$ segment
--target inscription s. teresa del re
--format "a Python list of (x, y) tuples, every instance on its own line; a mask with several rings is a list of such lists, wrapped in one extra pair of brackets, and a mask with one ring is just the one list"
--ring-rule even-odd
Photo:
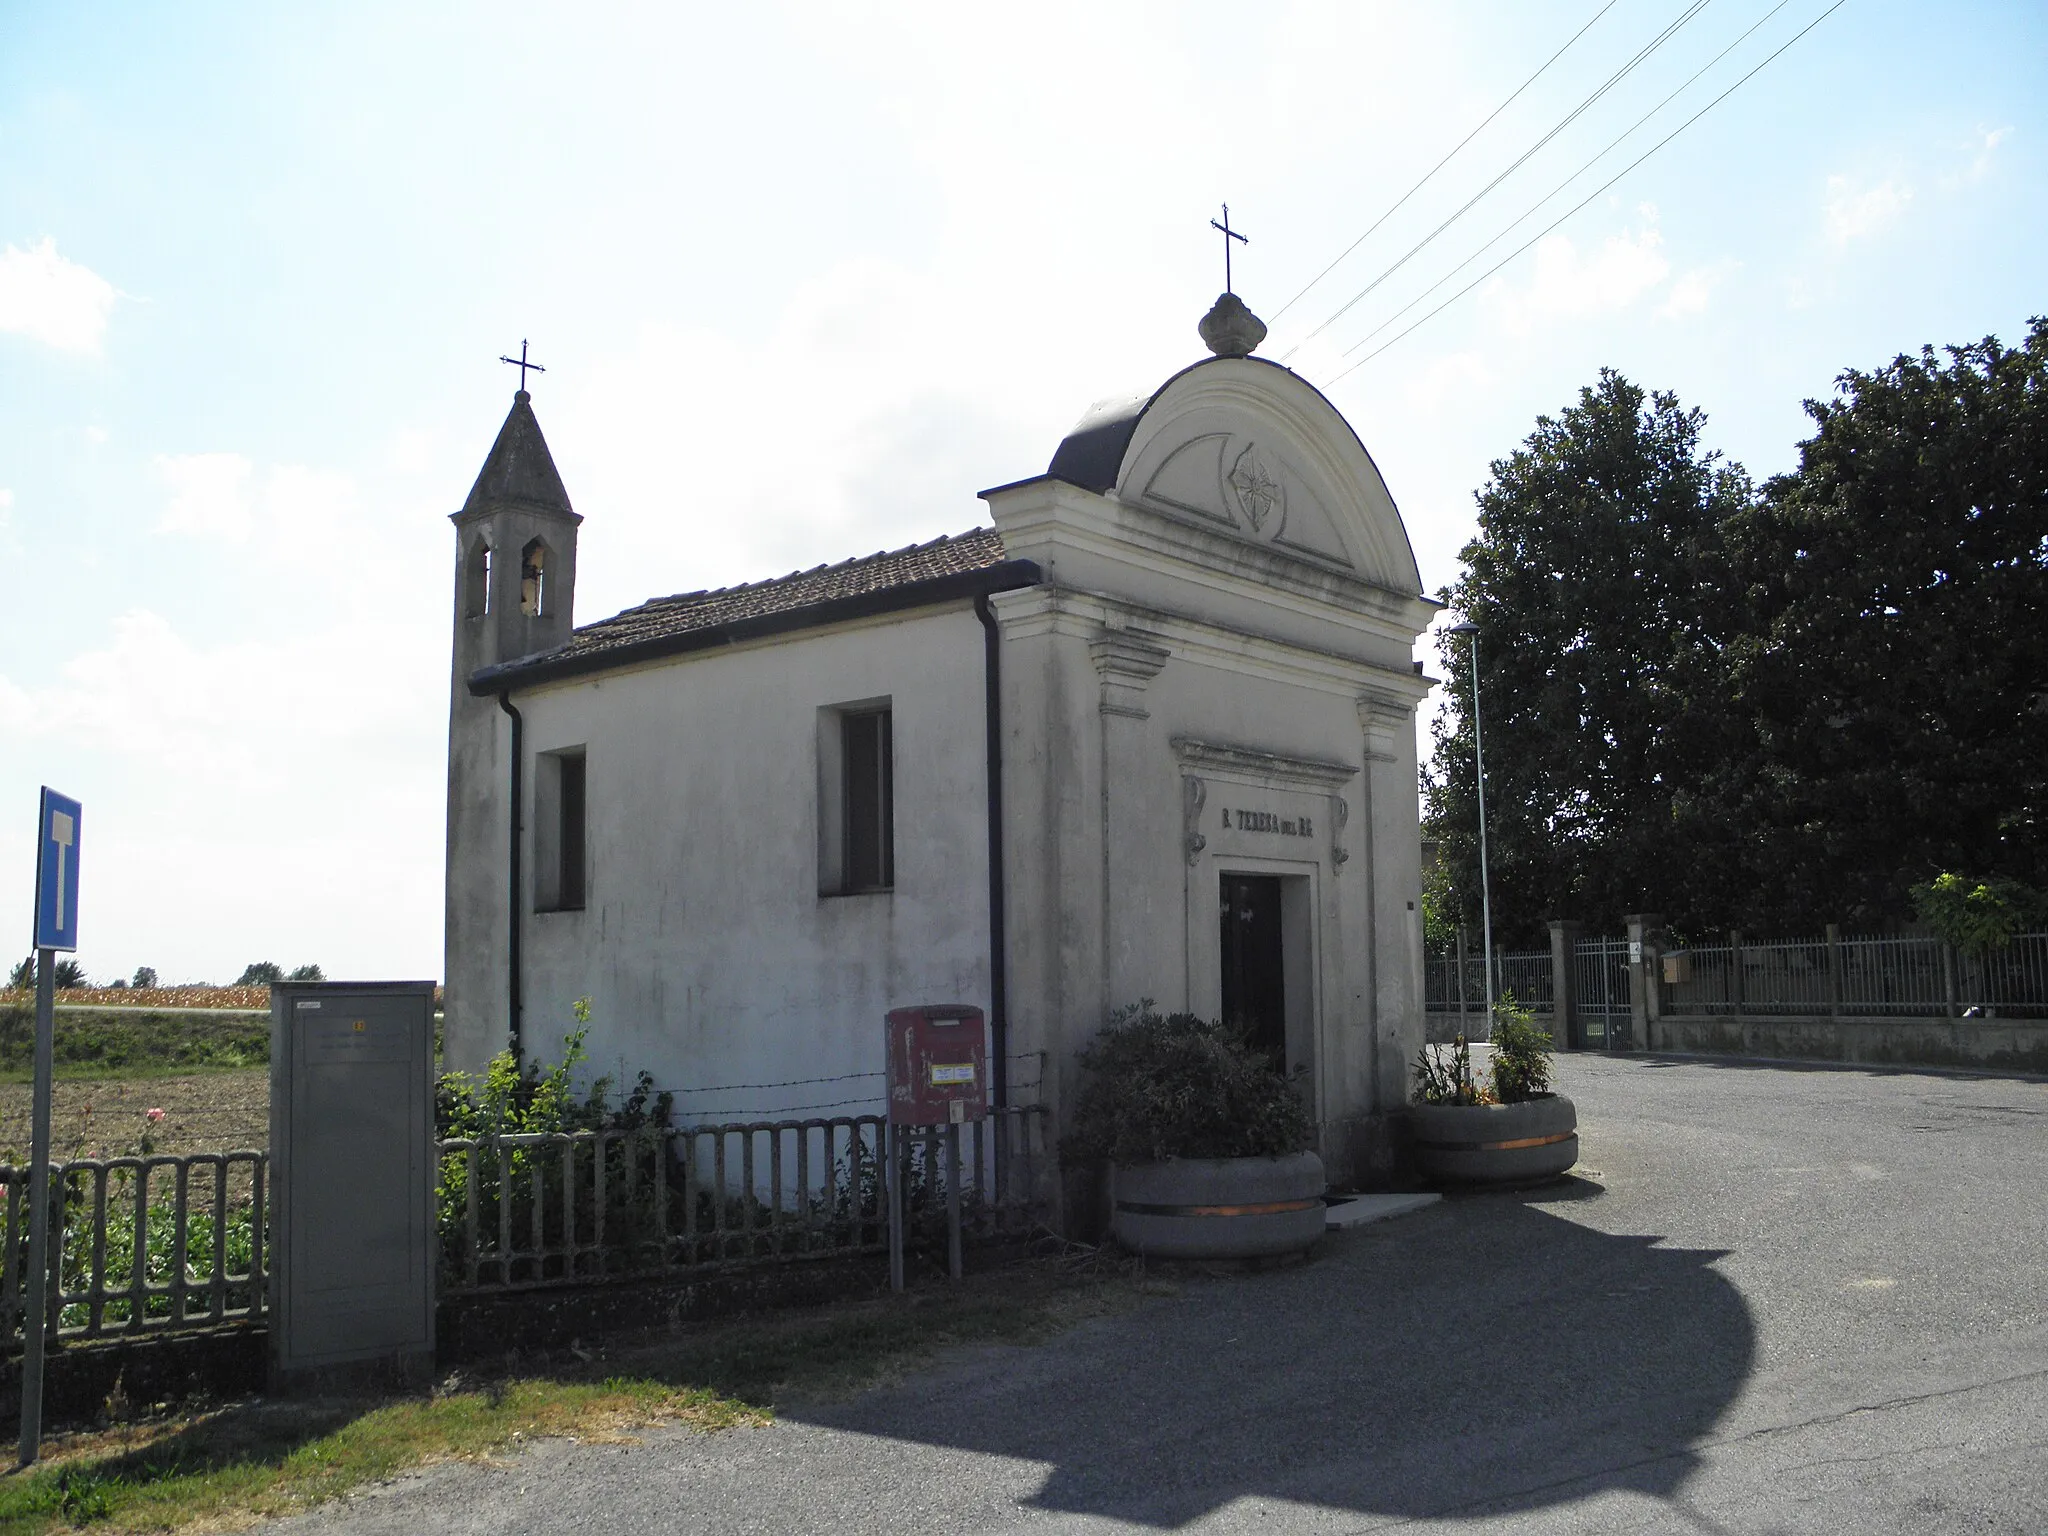
[(1222, 813), (1222, 828), (1287, 836), (1312, 837), (1314, 832), (1312, 819), (1306, 816), (1295, 818), (1283, 818), (1274, 813), (1256, 810), (1223, 808)]

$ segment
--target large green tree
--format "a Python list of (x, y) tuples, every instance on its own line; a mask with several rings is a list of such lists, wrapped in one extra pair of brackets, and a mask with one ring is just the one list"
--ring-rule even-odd
[(1752, 509), (1731, 523), (1732, 550), (1744, 573), (1750, 632), (1730, 651), (1730, 681), (1762, 749), (1757, 773), (1729, 776), (1716, 793), (1722, 815), (1770, 827), (1774, 857), (1759, 879), (1773, 923), (1872, 922), (1907, 915), (1909, 888), (1947, 869), (2041, 884), (2048, 857), (2048, 481), (2048, 321), (2036, 318), (2022, 344), (2009, 350), (1994, 339), (1899, 358), (1876, 372), (1845, 371), (1833, 400), (1807, 403), (1817, 431), (1802, 446), (1798, 472), (1773, 479)]
[(1743, 861), (1741, 843), (1700, 815), (1701, 765), (1748, 755), (1746, 732), (1730, 711), (1722, 655), (1740, 631), (1739, 595), (1721, 530), (1753, 494), (1745, 472), (1701, 447), (1702, 415), (1605, 369), (1572, 406), (1544, 418), (1517, 452), (1495, 463), (1478, 499), (1480, 535), (1464, 549), (1465, 575), (1442, 594), (1479, 632), (1443, 644), (1451, 691), (1436, 726), (1434, 764), (1425, 778), (1426, 817), (1465, 915), (1477, 915), (1479, 893), (1471, 682), (1474, 641), (1479, 661), (1491, 880), (1497, 939), (1532, 941), (1547, 917), (1573, 917), (1610, 930), (1631, 910), (1660, 910), (1681, 921), (1712, 906)]

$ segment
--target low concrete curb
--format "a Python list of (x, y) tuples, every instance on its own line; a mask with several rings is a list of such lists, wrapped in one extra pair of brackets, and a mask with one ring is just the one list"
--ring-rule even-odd
[(1366, 1194), (1336, 1198), (1327, 1208), (1325, 1231), (1334, 1231), (1363, 1225), (1410, 1213), (1441, 1201), (1442, 1195), (1431, 1192)]

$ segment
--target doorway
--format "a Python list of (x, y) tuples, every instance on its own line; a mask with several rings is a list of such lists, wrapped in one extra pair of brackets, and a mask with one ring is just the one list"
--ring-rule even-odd
[(1282, 877), (1225, 873), (1220, 876), (1221, 1011), (1224, 1022), (1242, 1030), (1251, 1045), (1283, 1072), (1287, 1071), (1288, 1021)]

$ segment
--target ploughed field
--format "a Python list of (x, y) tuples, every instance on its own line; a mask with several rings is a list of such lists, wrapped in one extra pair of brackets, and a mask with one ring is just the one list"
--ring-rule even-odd
[[(53, 1086), (52, 1155), (59, 1160), (135, 1155), (147, 1150), (160, 1154), (268, 1148), (269, 1070), (268, 1066), (170, 1076), (60, 1077)], [(14, 1166), (28, 1161), (32, 1088), (28, 1081), (0, 1080), (0, 1161)]]

